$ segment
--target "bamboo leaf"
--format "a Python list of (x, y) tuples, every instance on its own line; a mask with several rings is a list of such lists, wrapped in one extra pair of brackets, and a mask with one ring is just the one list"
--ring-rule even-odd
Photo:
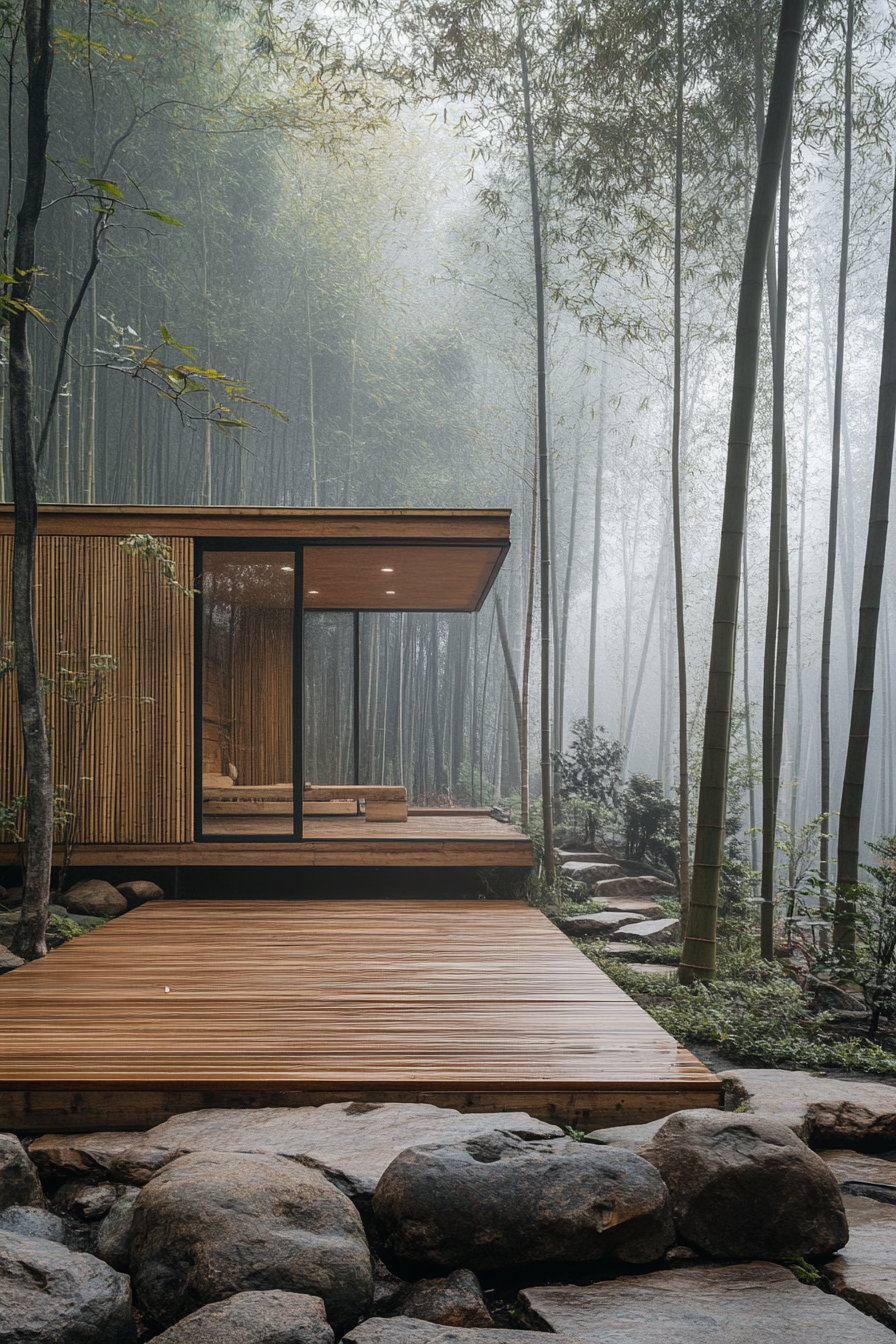
[(186, 227), (183, 223), (171, 217), (154, 210), (148, 209), (144, 209), (142, 213), (150, 217), (172, 226), (181, 227)]
[(124, 200), (124, 195), (120, 188), (113, 182), (108, 180), (95, 178), (87, 178), (88, 183), (96, 188), (103, 194), (119, 200)]

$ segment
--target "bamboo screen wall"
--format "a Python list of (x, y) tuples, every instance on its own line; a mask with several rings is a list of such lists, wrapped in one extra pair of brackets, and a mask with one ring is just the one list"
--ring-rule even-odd
[[(36, 575), (37, 631), (43, 673), (54, 681), (45, 701), (52, 736), (54, 785), (64, 787), (79, 818), (76, 841), (97, 843), (176, 843), (192, 840), (193, 714), (192, 641), (193, 601), (163, 583), (154, 564), (123, 552), (116, 537), (39, 537)], [(7, 801), (24, 791), (20, 731), (13, 673), (0, 678), (0, 800)], [(0, 537), (0, 644), (11, 640), (10, 585), (12, 537)], [(175, 537), (169, 541), (181, 581), (192, 574), (192, 541)], [(75, 684), (71, 675), (92, 672), (99, 692)], [(114, 670), (95, 676), (104, 655), (114, 661)]]

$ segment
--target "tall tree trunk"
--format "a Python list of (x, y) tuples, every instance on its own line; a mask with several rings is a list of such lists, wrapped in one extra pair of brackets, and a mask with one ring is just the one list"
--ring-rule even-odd
[(587, 714), (589, 725), (594, 727), (596, 664), (597, 620), (600, 568), (604, 439), (607, 361), (604, 352), (601, 369), (598, 412), (594, 499), (594, 529), (593, 534), (589, 647)]
[(704, 727), (704, 739), (690, 908), (679, 976), (683, 982), (712, 978), (715, 972), (716, 925), (726, 823), (726, 800), (735, 664), (735, 644), (741, 564), (758, 364), (764, 275), (772, 231), (780, 172), (789, 127), (806, 0), (783, 0), (769, 103), (745, 249), (738, 310), (726, 478)]
[(773, 960), (777, 841), (777, 816), (786, 675), (787, 631), (789, 620), (789, 585), (782, 581), (787, 573), (786, 550), (786, 460), (784, 397), (787, 293), (787, 244), (789, 224), (790, 138), (788, 134), (782, 167), (777, 279), (770, 259), (768, 281), (769, 310), (772, 335), (773, 381), (773, 415), (767, 609), (763, 671), (763, 728), (762, 732), (763, 794), (761, 898), (760, 914), (761, 954), (766, 960)]
[(516, 673), (507, 629), (503, 603), (500, 593), (495, 596), (495, 605), (499, 637), (504, 657), (508, 683), (509, 683), (519, 742), (522, 742), (522, 705), (519, 684)]
[(555, 860), (553, 838), (550, 699), (551, 655), (551, 603), (550, 500), (548, 490), (548, 467), (545, 304), (539, 195), (534, 146), (534, 137), (524, 30), (521, 15), (518, 22), (518, 34), (524, 109), (532, 222), (536, 312), (538, 471), (539, 483), (539, 535), (541, 552), (540, 600), (541, 651), (540, 722), (542, 800), (545, 872), (549, 882), (553, 882), (555, 875)]
[(538, 511), (538, 472), (535, 468), (533, 476), (530, 537), (528, 564), (521, 693), (521, 726), (520, 749), (521, 783), (521, 826), (528, 827), (530, 819), (530, 786), (529, 773), (530, 669), (535, 590)]
[(627, 762), (648, 656), (653, 626), (664, 574), (664, 566), (666, 547), (668, 540), (668, 531), (664, 530), (660, 545), (655, 579), (635, 685), (627, 718), (623, 743)]
[[(806, 528), (808, 470), (808, 437), (811, 358), (811, 285), (807, 299), (806, 357), (805, 361), (799, 535), (797, 559), (796, 610), (795, 616), (796, 686), (797, 720), (791, 767), (790, 833), (792, 843), (796, 835), (802, 764), (802, 749), (804, 730), (804, 693), (802, 667), (802, 624), (804, 589), (804, 547)], [(788, 878), (788, 883), (792, 893), (797, 879), (795, 848), (792, 844)], [(791, 915), (793, 911), (795, 898), (791, 894)]]
[(850, 729), (840, 809), (837, 894), (833, 935), (835, 948), (848, 949), (855, 945), (855, 927), (852, 919), (854, 887), (858, 883), (862, 808), (873, 695), (878, 626), (885, 561), (896, 414), (896, 184), (894, 192), (886, 291), (876, 440), (861, 598)]
[(757, 832), (756, 797), (752, 731), (751, 694), (749, 663), (749, 577), (747, 539), (745, 530), (742, 549), (743, 583), (743, 676), (745, 743), (749, 771), (748, 800), (751, 855), (752, 885), (755, 897), (757, 877), (760, 871), (759, 838)]
[(48, 98), (53, 66), (53, 0), (24, 0), (23, 12), (27, 55), (27, 154), (24, 189), (17, 218), (13, 273), (16, 279), (10, 287), (9, 360), (10, 440), (14, 510), (14, 537), (12, 595), (17, 687), (28, 795), (27, 854), (21, 914), (12, 943), (13, 952), (27, 960), (44, 956), (52, 858), (53, 828), (53, 792), (50, 755), (34, 626), (34, 585), (38, 508), (33, 432), (34, 417), (33, 372), (28, 340), (28, 304), (34, 283), (36, 229), (44, 197), (49, 131)]
[(679, 791), (678, 809), (680, 899), (683, 919), (687, 916), (690, 894), (687, 658), (685, 632), (681, 497), (682, 344), (682, 225), (684, 72), (684, 0), (676, 0), (676, 121), (673, 282), (674, 298), (673, 329), (673, 395), (671, 461), (672, 479), (672, 517), (677, 652)]
[(840, 477), (840, 465), (846, 298), (848, 272), (852, 161), (852, 64), (855, 0), (848, 0), (844, 88), (844, 169), (838, 295), (832, 436), (831, 479), (828, 524), (828, 540), (821, 651), (820, 719), (821, 729), (820, 808), (823, 817), (819, 864), (823, 882), (830, 882), (829, 820), (831, 813), (830, 674), (834, 591), (835, 586)]
[(569, 535), (564, 580), (560, 629), (560, 651), (558, 684), (559, 688), (556, 732), (559, 752), (563, 750), (564, 734), (565, 689), (567, 664), (569, 612), (571, 593), (572, 576), (574, 564), (581, 450), (581, 427), (579, 427), (575, 453)]

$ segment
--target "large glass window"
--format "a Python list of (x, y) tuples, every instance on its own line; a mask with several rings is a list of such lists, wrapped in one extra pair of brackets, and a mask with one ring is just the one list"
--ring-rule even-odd
[(350, 784), (359, 782), (356, 778), (355, 715), (355, 636), (358, 615), (351, 611), (306, 611), (304, 617), (304, 772), (306, 780), (316, 785)]
[(295, 769), (294, 714), (296, 703), (296, 568), (301, 564), (296, 550), (222, 550), (207, 548), (201, 552), (201, 834), (205, 837), (292, 837), (301, 833), (301, 809), (297, 817), (294, 802)]

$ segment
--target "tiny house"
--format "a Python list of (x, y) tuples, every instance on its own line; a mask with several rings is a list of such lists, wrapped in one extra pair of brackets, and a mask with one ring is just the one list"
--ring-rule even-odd
[[(321, 509), (49, 505), (41, 509), (36, 574), (36, 628), (48, 687), (47, 707), (61, 815), (68, 814), (77, 865), (243, 865), (530, 866), (530, 839), (482, 809), (415, 807), (404, 782), (366, 779), (359, 723), (361, 618), (365, 612), (478, 612), (494, 582), (511, 544), (508, 510)], [(325, 698), (339, 688), (341, 711), (324, 717), (331, 746), (329, 778), (314, 777), (320, 752), (308, 750), (308, 727), (318, 716), (306, 672), (316, 616), (339, 613), (338, 639), (327, 648), (333, 665), (314, 680), (313, 694)], [(25, 793), (14, 675), (0, 676), (0, 801), (8, 803)], [(11, 639), (10, 591), (13, 521), (11, 505), (0, 507), (0, 642)], [(18, 837), (0, 834), (0, 865), (16, 862)], [(150, 538), (136, 552), (128, 538)]]

